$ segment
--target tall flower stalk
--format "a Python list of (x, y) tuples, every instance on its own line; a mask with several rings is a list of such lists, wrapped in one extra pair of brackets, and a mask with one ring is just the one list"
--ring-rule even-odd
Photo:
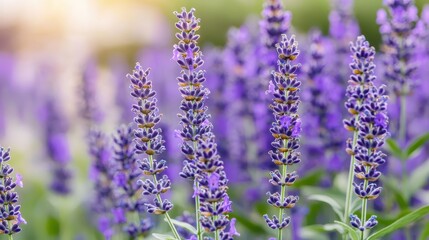
[(148, 80), (149, 69), (145, 70), (137, 63), (132, 74), (127, 75), (131, 82), (130, 88), (132, 89), (131, 95), (135, 98), (136, 104), (133, 105), (132, 109), (136, 116), (133, 121), (137, 124), (137, 128), (134, 132), (134, 140), (136, 144), (135, 149), (136, 154), (146, 156), (139, 161), (139, 167), (147, 179), (137, 181), (142, 188), (143, 195), (153, 196), (153, 203), (146, 203), (147, 212), (158, 215), (165, 215), (167, 221), (176, 239), (181, 239), (180, 235), (171, 220), (169, 212), (174, 206), (169, 200), (162, 198), (161, 194), (166, 193), (171, 187), (171, 183), (167, 175), (164, 175), (160, 178), (157, 176), (167, 169), (166, 161), (157, 159), (157, 157), (165, 150), (164, 141), (161, 134), (161, 129), (156, 126), (160, 121), (161, 116), (156, 105), (156, 93), (152, 87), (152, 81)]
[(110, 240), (115, 233), (113, 220), (111, 211), (114, 207), (115, 199), (113, 186), (114, 172), (113, 162), (111, 158), (111, 149), (110, 138), (105, 134), (97, 130), (91, 130), (89, 134), (89, 151), (92, 162), (90, 176), (94, 182), (95, 196), (92, 205), (92, 210), (96, 213), (98, 224), (98, 228), (105, 238)]
[(134, 132), (132, 127), (123, 125), (117, 130), (117, 134), (113, 137), (114, 143), (114, 178), (115, 200), (113, 214), (114, 220), (116, 224), (122, 225), (122, 232), (125, 232), (129, 238), (136, 239), (147, 236), (149, 233), (153, 226), (149, 218), (146, 218), (145, 209), (146, 199), (139, 196), (142, 194), (141, 187), (137, 181), (142, 174), (138, 167), (135, 151), (135, 145), (133, 144), (134, 136)]
[[(350, 224), (361, 231), (361, 239), (363, 240), (365, 236), (365, 231), (374, 227), (377, 223), (376, 216), (372, 216), (367, 220), (367, 201), (375, 199), (378, 197), (381, 191), (381, 187), (377, 187), (376, 182), (382, 174), (376, 168), (385, 162), (385, 155), (379, 149), (383, 146), (387, 133), (387, 129), (388, 121), (386, 111), (388, 97), (385, 94), (384, 86), (378, 88), (374, 84), (375, 77), (374, 72), (375, 66), (374, 62), (375, 48), (371, 47), (365, 37), (361, 36), (350, 46), (353, 60), (350, 66), (353, 73), (350, 77), (349, 84), (347, 91), (348, 100), (345, 105), (348, 110), (353, 116), (348, 120), (343, 120), (346, 128), (354, 132), (354, 137), (353, 142), (349, 139), (347, 143), (347, 152), (352, 155), (351, 166), (351, 170), (349, 177), (349, 183), (346, 204), (349, 208), (346, 214), (350, 214)], [(361, 212), (360, 218), (350, 212), (351, 200), (351, 188), (362, 201)], [(352, 184), (353, 178), (353, 174), (358, 181)]]
[(22, 216), (20, 210), (21, 206), (18, 204), (19, 196), (15, 190), (16, 186), (23, 187), (22, 179), (21, 175), (17, 174), (14, 179), (12, 174), (14, 170), (7, 162), (11, 160), (10, 153), (10, 149), (5, 149), (2, 147), (0, 147), (0, 170), (2, 174), (0, 176), (1, 181), (0, 188), (0, 209), (1, 213), (0, 228), (0, 235), (8, 235), (9, 240), (13, 240), (13, 234), (19, 233), (21, 230), (20, 226), (22, 223), (26, 224), (26, 222)]
[(350, 76), (349, 85), (347, 88), (346, 95), (348, 98), (345, 104), (346, 109), (351, 115), (349, 118), (344, 120), (344, 127), (353, 133), (353, 139), (349, 138), (347, 141), (347, 145), (346, 152), (351, 156), (349, 172), (344, 215), (343, 221), (346, 221), (351, 212), (351, 208), (353, 192), (353, 179), (356, 156), (356, 147), (358, 143), (359, 133), (358, 123), (359, 117), (365, 110), (365, 104), (367, 101), (369, 89), (373, 86), (375, 78), (374, 72), (375, 68), (374, 60), (375, 54), (375, 49), (369, 45), (364, 36), (358, 36), (356, 43), (352, 43), (350, 47), (352, 54), (353, 61), (350, 65), (353, 74)]
[[(177, 78), (179, 82), (179, 90), (183, 97), (180, 108), (183, 112), (178, 115), (181, 121), (182, 130), (179, 130), (179, 134), (183, 141), (181, 149), (185, 157), (183, 170), (180, 174), (183, 178), (188, 179), (193, 181), (197, 230), (197, 239), (203, 240), (204, 231), (213, 233), (215, 239), (232, 239), (233, 236), (238, 234), (235, 230), (235, 220), (228, 220), (227, 215), (231, 210), (231, 203), (226, 192), (228, 181), (225, 174), (223, 164), (217, 152), (217, 147), (209, 118), (205, 104), (209, 91), (203, 84), (205, 81), (204, 71), (197, 69), (203, 64), (202, 55), (198, 43), (199, 35), (195, 33), (199, 28), (200, 19), (194, 16), (195, 9), (188, 11), (183, 8), (181, 13), (175, 12), (175, 14), (179, 20), (176, 25), (180, 32), (176, 34), (176, 38), (180, 41), (174, 47), (174, 59), (182, 69), (181, 76)], [(229, 232), (225, 231), (226, 226), (230, 225)]]
[(275, 120), (272, 124), (270, 131), (275, 138), (271, 145), (275, 148), (269, 152), (273, 163), (281, 169), (270, 172), (271, 177), (270, 181), (271, 185), (280, 187), (280, 192), (271, 193), (271, 192), (266, 193), (269, 197), (267, 201), (270, 205), (278, 209), (278, 216), (274, 216), (270, 219), (266, 213), (264, 217), (267, 224), (270, 228), (278, 230), (278, 240), (283, 239), (283, 229), (289, 225), (291, 218), (285, 216), (285, 209), (289, 209), (294, 207), (299, 198), (299, 196), (287, 195), (286, 187), (292, 185), (298, 177), (296, 171), (288, 172), (288, 168), (300, 162), (300, 154), (297, 150), (299, 147), (299, 138), (301, 130), (301, 121), (298, 114), (299, 100), (299, 89), (301, 82), (296, 78), (296, 73), (301, 65), (293, 63), (299, 55), (298, 44), (293, 35), (290, 39), (286, 35), (282, 35), (281, 42), (276, 45), (278, 56), (278, 66), (277, 71), (273, 72), (269, 90), (273, 98), (270, 107), (273, 113)]
[[(384, 4), (389, 8), (390, 18), (385, 10), (380, 9), (377, 14), (377, 22), (380, 26), (380, 30), (383, 40), (383, 49), (384, 57), (383, 61), (384, 67), (384, 76), (389, 82), (389, 90), (393, 93), (395, 98), (399, 101), (399, 131), (397, 135), (400, 144), (405, 144), (407, 135), (406, 130), (407, 125), (406, 120), (407, 112), (406, 108), (407, 104), (407, 97), (411, 92), (415, 84), (413, 81), (416, 66), (413, 62), (413, 55), (415, 51), (417, 39), (414, 29), (418, 20), (417, 9), (412, 0), (385, 0)], [(403, 176), (404, 180), (407, 177)]]

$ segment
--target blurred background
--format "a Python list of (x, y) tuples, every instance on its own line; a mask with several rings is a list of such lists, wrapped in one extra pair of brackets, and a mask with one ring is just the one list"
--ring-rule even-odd
[[(241, 26), (248, 18), (258, 19), (262, 10), (263, 0), (59, 0), (0, 0), (0, 146), (12, 148), (12, 164), (24, 177), (24, 188), (19, 190), (23, 206), (22, 211), (29, 224), (23, 227), (23, 233), (17, 235), (16, 239), (72, 239), (100, 239), (95, 230), (87, 226), (91, 221), (86, 208), (92, 186), (88, 179), (90, 167), (85, 140), (85, 121), (82, 117), (81, 100), (82, 77), (92, 74), (97, 92), (97, 107), (101, 109), (99, 127), (110, 134), (129, 116), (121, 116), (121, 110), (114, 104), (122, 96), (128, 97), (128, 81), (125, 77), (136, 61), (141, 61), (144, 68), (151, 67), (154, 86), (160, 96), (169, 96), (160, 99), (165, 121), (172, 128), (165, 133), (172, 139), (179, 120), (176, 116), (180, 97), (176, 89), (176, 77), (180, 71), (171, 57), (175, 31), (174, 24), (176, 19), (172, 12), (184, 7), (196, 9), (196, 14), (201, 20), (201, 46), (225, 46), (228, 28)], [(42, 96), (52, 96), (67, 122), (67, 138), (70, 144), (70, 166), (74, 175), (71, 196), (61, 197), (49, 193), (45, 186), (49, 184), (50, 176), (46, 173), (53, 163), (47, 160), (43, 137), (45, 130), (40, 123), (46, 121), (45, 100)], [(285, 9), (292, 12), (292, 32), (306, 34), (311, 28), (319, 28), (327, 35), (329, 26), (328, 16), (331, 8), (329, 0), (288, 0), (284, 2)], [(382, 5), (382, 0), (355, 0), (354, 13), (360, 25), (361, 31), (374, 46), (380, 46), (381, 39), (375, 20), (377, 11)], [(421, 9), (429, 0), (416, 0), (416, 5)], [(177, 153), (177, 143), (170, 141), (170, 150)], [(172, 171), (178, 171), (178, 160), (173, 163)], [(60, 228), (60, 222), (70, 224), (67, 228)], [(116, 93), (118, 88), (123, 88), (122, 93)]]

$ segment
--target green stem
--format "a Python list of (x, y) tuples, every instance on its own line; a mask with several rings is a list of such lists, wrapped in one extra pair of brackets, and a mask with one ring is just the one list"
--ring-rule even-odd
[(9, 240), (13, 240), (13, 236), (11, 235), (9, 235)]
[[(406, 96), (401, 94), (400, 99), (400, 115), (399, 136), (399, 143), (403, 146), (405, 146), (406, 142)], [(402, 171), (402, 182), (403, 190), (406, 197), (407, 195), (407, 190), (405, 186), (407, 186), (407, 178), (406, 161), (405, 159), (401, 159)]]
[[(350, 162), (348, 180), (346, 196), (345, 209), (344, 215), (343, 217), (343, 221), (346, 222), (351, 210), (352, 198), (353, 191), (352, 191), (354, 172), (355, 157), (354, 154), (351, 156), (351, 160)], [(353, 136), (352, 148), (354, 149), (356, 145), (358, 136), (358, 133), (355, 129)], [(358, 117), (357, 115), (354, 120), (357, 121)]]
[[(202, 227), (200, 221), (201, 214), (200, 213), (200, 200), (198, 194), (195, 194), (195, 212), (196, 218), (197, 232), (197, 236), (198, 240), (203, 240), (203, 234)], [(194, 183), (197, 190), (199, 189), (199, 184), (197, 180), (196, 179)]]
[[(283, 185), (281, 187), (281, 196), (280, 201), (283, 202), (286, 194), (286, 187), (287, 186)], [(282, 177), (285, 177), (287, 173), (287, 167), (286, 165), (282, 165)], [(282, 221), (284, 210), (285, 209), (281, 208), (279, 210), (279, 221)], [(279, 229), (278, 234), (278, 240), (282, 240), (282, 236), (283, 232), (282, 229)]]
[[(367, 198), (364, 198), (362, 201), (361, 219), (361, 223), (362, 221), (363, 225), (366, 221), (367, 209)], [(366, 189), (368, 185), (368, 180), (365, 180), (364, 183), (364, 189)], [(363, 230), (361, 236), (361, 240), (364, 240), (365, 230)]]
[[(173, 234), (177, 240), (181, 240), (181, 238), (175, 226), (171, 221), (171, 217), (170, 217), (168, 212), (165, 212), (165, 214), (168, 224), (170, 227), (173, 233)], [(152, 155), (148, 155), (151, 167), (152, 169), (153, 167), (153, 157)], [(159, 202), (162, 203), (162, 199), (160, 194), (156, 194), (156, 197)], [(156, 175), (153, 175), (154, 183), (156, 186), (158, 183)], [(150, 142), (148, 143), (149, 147), (150, 147)]]

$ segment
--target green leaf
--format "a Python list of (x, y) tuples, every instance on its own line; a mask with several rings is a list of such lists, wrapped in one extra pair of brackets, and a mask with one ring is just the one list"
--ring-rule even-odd
[(306, 173), (304, 177), (300, 178), (299, 177), (293, 185), (294, 188), (299, 188), (303, 186), (313, 186), (317, 184), (320, 180), (326, 173), (322, 170), (318, 169), (320, 170), (316, 170), (309, 173)]
[[(174, 225), (178, 226), (187, 230), (193, 234), (197, 235), (197, 229), (196, 229), (191, 225), (185, 222), (180, 221), (173, 219), (171, 219), (171, 221)], [(165, 217), (164, 221), (168, 222), (168, 221)]]
[(335, 223), (342, 227), (342, 228), (348, 232), (350, 237), (351, 237), (352, 240), (359, 240), (359, 235), (357, 231), (350, 226), (344, 223), (339, 221), (335, 221)]
[(374, 240), (379, 239), (384, 236), (411, 223), (412, 223), (427, 215), (429, 212), (429, 205), (427, 205), (412, 212), (400, 218), (391, 224), (376, 232), (367, 238), (367, 240)]
[(164, 234), (153, 233), (152, 236), (156, 238), (156, 239), (163, 240), (176, 240), (173, 236)]
[(427, 160), (415, 170), (411, 173), (407, 182), (407, 187), (405, 192), (407, 193), (407, 197), (408, 199), (412, 196), (418, 191), (423, 188), (425, 184), (427, 184), (429, 177), (429, 160)]
[(387, 191), (388, 190), (390, 194), (392, 194), (395, 199), (396, 202), (401, 210), (405, 210), (409, 208), (408, 201), (407, 203), (406, 197), (403, 191), (399, 187), (400, 185), (397, 180), (396, 177), (387, 177), (383, 180), (384, 186), (385, 187)]
[(429, 140), (429, 132), (427, 133), (426, 133), (421, 136), (417, 137), (414, 141), (410, 143), (405, 151), (405, 152), (407, 159), (411, 157), (413, 154), (415, 152), (424, 146), (424, 144), (428, 142)]
[(402, 160), (404, 158), (402, 150), (399, 146), (399, 144), (393, 139), (390, 138), (386, 140), (387, 146), (387, 150), (394, 156)]
[[(325, 230), (324, 225), (312, 225), (308, 226), (302, 227), (299, 233), (300, 240), (301, 239), (312, 239), (325, 240), (329, 240), (329, 237), (326, 232), (329, 232), (329, 230)], [(335, 226), (337, 226), (336, 223)]]
[(334, 199), (328, 196), (324, 195), (314, 194), (316, 195), (310, 195), (307, 200), (311, 200), (323, 202), (328, 204), (334, 211), (338, 216), (340, 220), (341, 219), (343, 214), (341, 205)]

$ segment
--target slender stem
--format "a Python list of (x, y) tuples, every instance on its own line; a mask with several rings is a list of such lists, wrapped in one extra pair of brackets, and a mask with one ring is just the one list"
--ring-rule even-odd
[[(401, 147), (405, 146), (406, 142), (406, 96), (402, 94), (400, 97), (400, 115), (399, 136), (399, 143), (403, 146)], [(405, 159), (401, 159), (402, 171), (402, 182), (403, 190), (406, 197), (407, 195), (407, 188), (405, 187), (407, 182), (407, 176), (406, 161)]]
[[(281, 196), (280, 201), (283, 202), (286, 194), (286, 187), (287, 186), (283, 185), (281, 187)], [(284, 178), (286, 176), (287, 172), (287, 167), (286, 165), (282, 165), (282, 177)], [(284, 210), (283, 208), (279, 208), (279, 220), (281, 223), (283, 216)], [(282, 236), (283, 232), (282, 229), (279, 229), (278, 234), (278, 240), (282, 240)]]
[[(367, 206), (367, 198), (364, 198), (362, 201), (361, 218), (361, 222), (364, 224), (366, 222)], [(364, 189), (366, 189), (368, 185), (368, 180), (364, 180)], [(361, 240), (364, 240), (365, 230), (365, 228), (362, 232), (361, 236)]]
[[(354, 172), (355, 157), (354, 154), (351, 156), (351, 160), (350, 162), (348, 180), (346, 196), (345, 209), (344, 215), (343, 217), (343, 221), (346, 222), (347, 218), (349, 215), (351, 210), (352, 198), (353, 191), (352, 191)], [(356, 145), (358, 136), (358, 132), (359, 131), (355, 130), (353, 136), (352, 148), (354, 149)], [(358, 117), (357, 115), (354, 120), (357, 121)]]
[[(198, 194), (195, 194), (195, 213), (196, 217), (197, 233), (198, 240), (203, 240), (203, 234), (202, 227), (200, 221), (201, 214), (200, 213), (200, 200)], [(197, 182), (195, 179), (194, 185), (195, 183), (195, 187), (197, 190), (198, 192), (199, 186), (198, 180)]]
[(13, 240), (13, 236), (11, 235), (9, 235), (9, 240)]
[[(286, 194), (286, 187), (287, 186), (283, 185), (281, 187), (281, 194), (280, 201), (283, 202)], [(282, 178), (284, 179), (287, 173), (287, 165), (282, 165)], [(284, 210), (283, 208), (279, 208), (279, 215), (278, 217), (280, 222), (282, 221)], [(282, 240), (283, 236), (282, 237), (283, 233), (282, 229), (279, 229), (278, 234), (278, 240)], [(286, 148), (288, 143), (286, 139), (284, 139), (283, 142), (283, 148)], [(285, 159), (286, 157), (286, 152), (283, 153), (284, 157)]]
[[(172, 222), (168, 212), (166, 212), (165, 215), (168, 223), (173, 233), (173, 234), (177, 240), (181, 240), (181, 238), (175, 226)], [(151, 167), (152, 169), (153, 165), (153, 157), (152, 155), (148, 155)], [(160, 193), (156, 194), (156, 197), (159, 202), (162, 203), (162, 199)], [(158, 183), (156, 175), (155, 174), (153, 175), (154, 183), (156, 186)], [(148, 145), (150, 146), (150, 141)]]

